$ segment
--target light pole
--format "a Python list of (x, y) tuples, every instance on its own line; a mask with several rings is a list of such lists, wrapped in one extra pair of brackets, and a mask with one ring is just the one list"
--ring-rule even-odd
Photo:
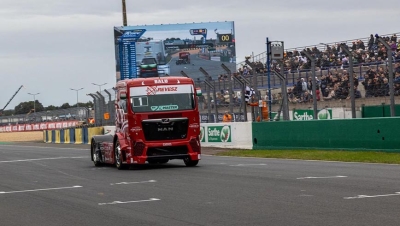
[(34, 100), (34, 111), (36, 114), (36, 105), (35, 104), (36, 100), (35, 96), (40, 94), (41, 93), (37, 93), (31, 94), (33, 93), (28, 93), (28, 94), (33, 96)]
[(85, 88), (76, 89), (70, 88), (71, 90), (76, 91), (77, 95), (77, 109), (79, 107), (78, 102), (78, 92), (83, 89)]
[(91, 83), (94, 85), (99, 86), (99, 92), (101, 92), (101, 88), (102, 86), (108, 84), (106, 83), (101, 84)]

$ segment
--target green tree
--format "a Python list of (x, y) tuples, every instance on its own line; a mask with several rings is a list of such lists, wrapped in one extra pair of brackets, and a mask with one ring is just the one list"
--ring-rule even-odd
[(50, 105), (46, 107), (45, 110), (48, 111), (56, 110), (60, 108), (61, 107), (53, 106), (55, 105)]
[(69, 103), (66, 103), (62, 104), (60, 108), (62, 109), (66, 109), (71, 108), (71, 107)]
[(33, 101), (23, 102), (22, 102), (15, 107), (14, 110), (14, 114), (25, 114), (29, 113), (32, 109), (36, 108), (36, 112), (39, 112), (44, 110), (44, 108), (42, 104), (37, 99), (35, 102), (35, 105)]

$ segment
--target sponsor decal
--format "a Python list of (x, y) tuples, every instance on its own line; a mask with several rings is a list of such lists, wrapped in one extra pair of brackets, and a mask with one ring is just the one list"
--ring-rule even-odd
[(159, 79), (161, 80), (156, 80), (154, 81), (156, 85), (157, 84), (167, 84), (168, 83), (168, 79)]
[(151, 110), (154, 111), (162, 111), (177, 110), (179, 109), (178, 105), (167, 105), (163, 106), (151, 106)]
[(190, 124), (189, 127), (190, 128), (194, 128), (192, 129), (198, 128), (201, 126), (197, 123), (192, 123), (194, 124)]
[(149, 95), (156, 95), (157, 93), (172, 92), (176, 92), (178, 91), (178, 87), (176, 86), (166, 86), (162, 87), (154, 86), (148, 86), (146, 90), (148, 96)]
[(134, 132), (138, 132), (142, 131), (142, 128), (138, 126), (131, 128), (131, 130), (129, 131)]

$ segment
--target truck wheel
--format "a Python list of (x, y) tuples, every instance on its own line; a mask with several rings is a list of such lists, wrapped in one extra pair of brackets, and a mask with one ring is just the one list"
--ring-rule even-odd
[(120, 154), (120, 144), (118, 140), (117, 139), (115, 146), (114, 152), (115, 158), (115, 164), (118, 170), (121, 170), (126, 168), (126, 164), (125, 166), (122, 162), (122, 156)]
[(187, 158), (183, 160), (186, 166), (189, 167), (193, 167), (197, 165), (199, 161), (200, 160), (190, 160), (190, 158)]
[(96, 144), (92, 139), (91, 148), (91, 153), (93, 162), (95, 167), (97, 167), (101, 166), (100, 158), (96, 153)]

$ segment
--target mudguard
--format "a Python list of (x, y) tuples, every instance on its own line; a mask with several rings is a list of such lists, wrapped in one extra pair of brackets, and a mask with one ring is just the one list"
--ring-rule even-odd
[(116, 133), (115, 135), (117, 138), (120, 144), (121, 150), (126, 150), (129, 146), (129, 144), (126, 138), (120, 133)]
[[(104, 163), (105, 161), (103, 154), (102, 155), (101, 150), (105, 143), (106, 144), (111, 144), (112, 147), (113, 141), (113, 136), (111, 135), (96, 135), (92, 137), (91, 144), (92, 144), (91, 147), (92, 151), (94, 151), (96, 155), (99, 162)], [(91, 154), (91, 158), (93, 162), (93, 154)]]

